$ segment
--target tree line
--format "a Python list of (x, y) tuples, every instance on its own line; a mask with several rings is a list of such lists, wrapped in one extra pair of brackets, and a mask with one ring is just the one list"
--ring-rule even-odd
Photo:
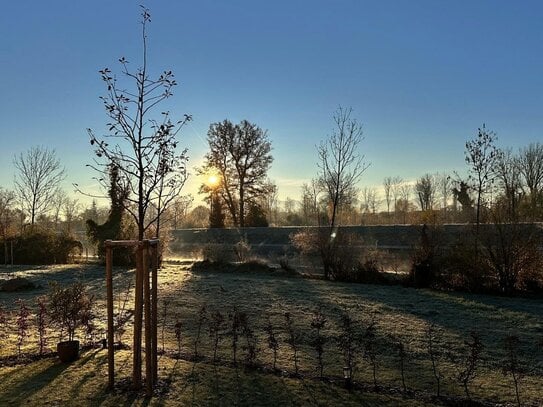
[[(15, 178), (13, 190), (0, 188), (0, 237), (5, 241), (39, 224), (50, 230), (71, 232), (84, 229), (87, 219), (98, 225), (108, 221), (116, 207), (119, 217), (135, 227), (124, 230), (140, 240), (145, 236), (160, 236), (162, 228), (309, 225), (329, 226), (389, 223), (426, 223), (431, 219), (447, 222), (489, 222), (498, 207), (516, 221), (540, 221), (543, 214), (543, 145), (537, 142), (515, 151), (496, 147), (496, 133), (482, 126), (474, 138), (466, 142), (467, 175), (427, 173), (415, 180), (407, 180), (399, 176), (387, 176), (380, 187), (361, 186), (361, 177), (369, 165), (363, 153), (363, 135), (361, 123), (355, 118), (351, 108), (339, 107), (332, 116), (332, 132), (315, 147), (316, 166), (314, 178), (302, 185), (299, 197), (279, 200), (279, 186), (267, 175), (273, 162), (272, 141), (267, 130), (247, 120), (234, 123), (227, 119), (210, 124), (207, 136), (208, 151), (196, 173), (205, 179), (198, 191), (205, 204), (195, 206), (195, 197), (182, 193), (188, 176), (188, 151), (180, 147), (180, 132), (192, 116), (185, 114), (175, 119), (163, 105), (172, 96), (177, 83), (173, 72), (167, 69), (155, 77), (151, 77), (147, 32), (151, 14), (145, 7), (141, 10), (142, 50), (139, 69), (131, 70), (127, 58), (119, 58), (120, 74), (115, 74), (108, 67), (98, 71), (106, 91), (101, 98), (108, 120), (106, 133), (101, 137), (88, 128), (89, 141), (95, 155), (88, 167), (95, 171), (97, 181), (103, 192), (100, 197), (110, 197), (111, 203), (108, 209), (97, 208), (96, 201), (87, 209), (60, 188), (66, 173), (53, 149), (37, 146), (14, 157)], [(114, 188), (119, 202), (114, 203), (109, 192)], [(88, 196), (97, 197), (75, 185), (76, 190)]]

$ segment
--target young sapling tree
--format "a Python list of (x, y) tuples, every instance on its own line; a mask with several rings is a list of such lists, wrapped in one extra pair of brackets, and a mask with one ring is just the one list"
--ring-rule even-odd
[(268, 348), (272, 351), (273, 355), (273, 370), (276, 371), (277, 355), (279, 347), (279, 342), (276, 336), (273, 325), (272, 325), (270, 317), (268, 316), (266, 327), (267, 338)]
[(121, 75), (117, 76), (107, 67), (99, 71), (102, 80), (106, 88), (106, 94), (101, 97), (108, 119), (108, 134), (102, 137), (97, 136), (90, 128), (88, 132), (95, 155), (94, 163), (88, 165), (98, 173), (98, 180), (107, 191), (108, 168), (112, 165), (119, 169), (119, 176), (124, 187), (129, 193), (124, 204), (125, 209), (136, 221), (138, 232), (137, 240), (142, 240), (147, 230), (152, 230), (155, 236), (160, 236), (160, 218), (171, 203), (178, 197), (187, 177), (186, 164), (188, 159), (186, 150), (178, 151), (178, 135), (183, 126), (191, 120), (191, 116), (185, 115), (179, 120), (172, 120), (170, 113), (165, 109), (160, 110), (161, 119), (151, 118), (161, 103), (173, 95), (173, 88), (178, 85), (171, 70), (167, 70), (154, 79), (150, 75), (150, 70), (147, 46), (147, 27), (151, 19), (150, 11), (142, 5), (142, 58), (140, 68), (134, 71), (129, 70), (128, 60), (123, 57), (118, 60), (121, 66)]
[(45, 297), (41, 296), (36, 299), (37, 306), (36, 321), (38, 335), (38, 339), (39, 355), (43, 355), (47, 344), (47, 308), (46, 301)]
[(197, 330), (196, 335), (194, 341), (194, 355), (195, 361), (199, 359), (200, 356), (199, 351), (199, 346), (201, 342), (201, 336), (202, 330), (204, 325), (207, 320), (207, 309), (206, 304), (203, 304), (200, 309), (198, 313)]
[(224, 324), (225, 320), (224, 315), (219, 311), (215, 311), (210, 314), (209, 329), (209, 334), (213, 344), (213, 363), (216, 364), (218, 356), (219, 343), (222, 338), (221, 333), (225, 328)]
[(22, 347), (24, 343), (26, 338), (28, 337), (29, 321), (30, 312), (27, 306), (25, 301), (21, 299), (17, 299), (15, 302), (18, 308), (17, 317), (17, 346), (18, 355), (21, 356), (22, 351)]
[(174, 331), (177, 344), (177, 355), (179, 359), (181, 356), (181, 352), (182, 332), (182, 325), (181, 320), (177, 319), (174, 326)]
[(428, 355), (430, 359), (432, 368), (432, 372), (436, 382), (436, 393), (437, 397), (441, 397), (441, 383), (443, 376), (439, 368), (439, 359), (440, 355), (438, 345), (440, 338), (441, 332), (438, 331), (436, 325), (432, 322), (430, 325), (429, 323), (425, 332), (427, 349)]
[(481, 359), (482, 352), (484, 347), (479, 334), (475, 331), (471, 331), (469, 334), (469, 339), (464, 341), (466, 353), (460, 362), (461, 363), (461, 367), (457, 375), (457, 379), (461, 384), (468, 399), (471, 400), (471, 395), (469, 387), (475, 378)]
[(346, 310), (340, 314), (340, 333), (337, 339), (337, 343), (343, 355), (344, 367), (346, 371), (349, 383), (354, 379), (354, 375), (357, 364), (357, 360), (356, 355), (358, 351), (356, 330), (357, 331), (355, 322)]
[(249, 319), (246, 313), (240, 313), (240, 321), (242, 332), (245, 337), (246, 363), (247, 366), (252, 367), (256, 366), (257, 362), (257, 354), (259, 350), (257, 343), (257, 339), (251, 327), (250, 326)]
[(368, 360), (372, 367), (372, 373), (374, 385), (374, 388), (377, 389), (377, 358), (378, 354), (377, 339), (377, 325), (375, 317), (375, 313), (366, 328), (362, 339), (364, 348), (364, 355)]
[(163, 354), (165, 351), (165, 335), (166, 323), (168, 312), (169, 307), (171, 302), (169, 299), (164, 299), (162, 302), (163, 308), (162, 306), (161, 321), (161, 348), (160, 352)]
[(522, 381), (526, 373), (526, 371), (520, 359), (520, 344), (521, 346), (520, 338), (516, 335), (510, 335), (504, 338), (504, 342), (505, 358), (502, 364), (502, 371), (504, 375), (510, 375), (513, 381), (516, 399), (518, 406), (521, 407), (520, 386)]
[(327, 339), (322, 332), (327, 322), (325, 315), (323, 313), (321, 308), (320, 308), (314, 312), (311, 322), (311, 327), (313, 330), (313, 345), (316, 353), (317, 359), (317, 366), (319, 374), (319, 377), (323, 378), (324, 362), (323, 358), (324, 352), (324, 347), (327, 341)]
[(233, 363), (237, 368), (237, 354), (239, 338), (240, 333), (241, 329), (241, 322), (240, 313), (235, 305), (233, 309), (229, 315), (230, 325), (231, 344), (232, 350), (232, 359)]
[(293, 359), (295, 371), (295, 375), (299, 375), (299, 358), (298, 354), (299, 350), (299, 343), (301, 339), (299, 332), (296, 331), (293, 325), (291, 314), (287, 311), (284, 315), (285, 319), (287, 332), (288, 334), (286, 342), (290, 345), (293, 353)]

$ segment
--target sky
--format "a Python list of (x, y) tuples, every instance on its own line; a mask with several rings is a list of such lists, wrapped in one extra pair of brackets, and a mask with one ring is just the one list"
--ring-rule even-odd
[[(449, 1), (280, 0), (270, 1), (241, 0), (147, 1), (153, 19), (148, 28), (150, 72), (173, 71), (179, 84), (164, 107), (175, 117), (191, 114), (194, 120), (180, 133), (180, 145), (189, 149), (189, 171), (200, 165), (207, 149), (206, 134), (210, 124), (227, 119), (236, 122), (246, 119), (267, 130), (272, 143), (274, 160), (268, 176), (278, 184), (280, 198), (299, 198), (301, 185), (315, 177), (317, 169), (316, 145), (333, 131), (332, 115), (338, 106), (352, 107), (354, 116), (363, 124), (365, 138), (359, 149), (371, 166), (362, 176), (359, 187), (380, 187), (386, 176), (399, 176), (410, 181), (427, 173), (465, 171), (464, 150), (466, 141), (474, 138), (481, 124), (497, 133), (499, 146), (516, 149), (543, 139), (543, 3), (539, 1), (507, 1), (491, 0)], [(92, 191), (94, 174), (86, 166), (93, 158), (86, 129), (91, 128), (99, 135), (106, 133), (107, 118), (99, 98), (106, 91), (97, 71), (106, 67), (120, 73), (118, 58), (124, 56), (134, 68), (139, 66), (141, 42), (139, 1), (20, 1), (4, 3), (0, 17), (0, 187), (13, 188), (13, 157), (36, 145), (54, 148), (68, 174), (64, 187), (70, 193), (72, 182)], [(195, 195), (202, 180), (192, 175), (184, 190)]]

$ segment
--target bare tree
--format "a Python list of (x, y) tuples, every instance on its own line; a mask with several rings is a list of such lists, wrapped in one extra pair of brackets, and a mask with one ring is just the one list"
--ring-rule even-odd
[(425, 211), (433, 209), (434, 201), (435, 197), (436, 187), (433, 176), (429, 174), (425, 174), (420, 178), (416, 182), (414, 188), (418, 198), (420, 206), (422, 211)]
[(58, 188), (56, 192), (53, 197), (51, 207), (52, 205), (52, 219), (54, 224), (55, 230), (58, 231), (62, 210), (64, 206), (65, 202), (68, 198), (64, 190)]
[(331, 213), (329, 225), (333, 229), (336, 225), (336, 219), (341, 205), (347, 201), (350, 196), (356, 195), (356, 185), (361, 175), (369, 166), (364, 160), (365, 156), (358, 151), (363, 135), (361, 124), (356, 119), (351, 118), (352, 108), (344, 109), (340, 106), (333, 116), (335, 127), (331, 135), (317, 147), (319, 162), (319, 180), (327, 194), (331, 207)]
[(188, 215), (189, 210), (192, 205), (194, 201), (194, 197), (190, 194), (176, 197), (171, 205), (169, 211), (170, 212), (169, 217), (173, 229), (178, 229), (181, 223), (185, 220)]
[(437, 188), (442, 201), (441, 205), (443, 210), (446, 211), (448, 206), (449, 200), (452, 194), (452, 189), (453, 187), (451, 177), (445, 173), (441, 174), (436, 174), (436, 180)]
[(477, 241), (479, 236), (479, 227), (481, 219), (481, 208), (483, 204), (483, 196), (489, 189), (496, 177), (495, 169), (501, 153), (494, 144), (497, 138), (495, 132), (487, 131), (484, 125), (478, 129), (478, 133), (475, 139), (466, 142), (465, 161), (470, 167), (470, 180), (477, 195), (476, 202), (476, 235)]
[(14, 212), (13, 207), (16, 197), (14, 192), (5, 189), (0, 186), (0, 237), (4, 242), (4, 260), (6, 265), (8, 261), (8, 251), (7, 240), (10, 235), (10, 230), (15, 216)]
[(375, 188), (371, 187), (365, 187), (361, 190), (362, 202), (361, 209), (363, 213), (370, 213), (375, 214), (377, 210), (378, 203), (377, 192)]
[[(244, 120), (236, 125), (225, 119), (223, 122), (211, 124), (207, 136), (210, 151), (206, 154), (204, 166), (197, 171), (201, 174), (218, 172), (220, 183), (217, 189), (228, 209), (234, 225), (244, 227), (246, 214), (248, 208), (247, 203), (255, 203), (256, 199), (265, 195), (267, 191), (267, 172), (273, 160), (271, 153), (271, 143), (266, 132), (256, 125)], [(201, 193), (209, 193), (209, 187), (203, 183), (200, 189)]]
[(276, 183), (269, 179), (266, 182), (267, 186), (266, 191), (267, 191), (263, 198), (263, 207), (266, 213), (267, 213), (268, 221), (270, 225), (277, 223), (278, 199), (278, 189)]
[(401, 192), (403, 183), (404, 185), (404, 181), (400, 176), (396, 176), (392, 178), (392, 180), (391, 191), (393, 203), (394, 203), (394, 211), (398, 211), (398, 208), (396, 208), (398, 199), (401, 198)]
[[(169, 111), (161, 111), (162, 118), (158, 120), (149, 118), (160, 103), (173, 95), (172, 89), (177, 85), (172, 71), (165, 71), (154, 80), (149, 74), (147, 43), (147, 24), (151, 21), (149, 10), (142, 6), (142, 59), (140, 68), (135, 71), (128, 70), (128, 61), (123, 57), (119, 59), (122, 73), (120, 81), (107, 67), (99, 72), (107, 90), (105, 96), (101, 97), (109, 120), (108, 127), (109, 134), (99, 139), (89, 128), (90, 143), (94, 146), (96, 158), (90, 166), (99, 173), (98, 182), (107, 190), (109, 167), (114, 166), (118, 168), (120, 180), (124, 187), (130, 194), (126, 200), (125, 209), (136, 221), (138, 228), (138, 240), (143, 239), (145, 232), (155, 224), (155, 232), (159, 231), (160, 217), (170, 204), (179, 194), (186, 180), (187, 174), (186, 169), (187, 157), (186, 150), (179, 152), (177, 136), (184, 124), (192, 119), (186, 114), (179, 120), (172, 121)], [(155, 208), (153, 216), (146, 216), (151, 207)]]
[(503, 191), (507, 212), (507, 220), (510, 221), (515, 220), (517, 213), (518, 205), (521, 195), (521, 176), (519, 162), (510, 149), (506, 149), (500, 153), (496, 163), (495, 170), (499, 184)]
[(303, 217), (305, 225), (320, 225), (319, 196), (320, 192), (320, 186), (317, 180), (313, 179), (309, 184), (302, 184), (302, 193), (301, 204)]
[(21, 153), (19, 156), (15, 156), (13, 162), (17, 172), (15, 178), (15, 186), (21, 202), (23, 211), (27, 212), (30, 217), (30, 221), (32, 226), (34, 225), (37, 217), (46, 213), (50, 207), (54, 196), (60, 184), (65, 178), (65, 172), (56, 156), (55, 151), (44, 147), (33, 147), (25, 153)]
[(519, 151), (518, 167), (523, 179), (525, 185), (528, 190), (530, 197), (531, 208), (533, 217), (535, 216), (542, 189), (543, 189), (543, 144), (539, 143), (532, 143), (527, 147)]
[(396, 210), (403, 214), (403, 224), (407, 224), (407, 217), (408, 213), (411, 209), (412, 205), (410, 201), (410, 197), (412, 190), (412, 185), (407, 182), (402, 182), (398, 189), (399, 189), (399, 195), (400, 199), (395, 202)]
[(63, 206), (63, 211), (65, 222), (65, 226), (64, 228), (67, 233), (71, 233), (73, 224), (76, 218), (81, 206), (78, 199), (72, 198), (67, 197), (64, 201)]
[(392, 177), (389, 176), (384, 179), (383, 183), (385, 199), (387, 207), (387, 213), (390, 214), (390, 210), (392, 198), (392, 189), (393, 181)]

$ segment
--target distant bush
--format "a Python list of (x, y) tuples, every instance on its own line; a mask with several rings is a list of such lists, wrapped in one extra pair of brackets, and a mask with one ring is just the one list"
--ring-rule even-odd
[(247, 261), (251, 252), (251, 246), (249, 242), (246, 237), (242, 237), (236, 244), (234, 244), (233, 250), (236, 256), (237, 261), (239, 262), (243, 262)]
[[(36, 231), (23, 234), (14, 240), (13, 249), (13, 260), (15, 264), (65, 264), (71, 262), (74, 255), (82, 253), (82, 244), (70, 235), (64, 234), (59, 235), (50, 231), (36, 230)], [(5, 262), (3, 250), (0, 253), (0, 262)], [(3, 241), (0, 241), (0, 245), (3, 245)]]
[(540, 250), (535, 226), (515, 223), (509, 223), (495, 222), (492, 232), (483, 237), (483, 248), (482, 253), (501, 294), (511, 295), (516, 291), (523, 289), (522, 284), (523, 280), (531, 289), (538, 288), (533, 286), (541, 283), (541, 271), (543, 264), (543, 257)]
[(295, 248), (305, 255), (319, 255), (323, 266), (325, 279), (330, 279), (347, 282), (366, 283), (388, 283), (388, 280), (382, 272), (379, 263), (381, 253), (376, 250), (368, 250), (363, 247), (363, 240), (356, 233), (349, 233), (339, 228), (331, 232), (329, 228), (304, 229), (292, 235), (291, 240)]
[(232, 250), (228, 247), (221, 243), (207, 243), (202, 246), (200, 254), (204, 262), (221, 263), (228, 263), (232, 261), (234, 257)]
[(441, 282), (445, 288), (483, 293), (498, 293), (508, 295), (525, 291), (536, 293), (543, 291), (543, 256), (538, 245), (536, 229), (533, 225), (509, 223), (496, 223), (482, 234), (477, 245), (473, 235), (469, 234), (461, 237), (447, 250), (442, 259)]
[(428, 227), (425, 223), (420, 232), (420, 241), (416, 248), (412, 258), (412, 265), (409, 278), (411, 284), (417, 287), (422, 288), (434, 286), (440, 273), (440, 264), (441, 260), (440, 255), (439, 229), (435, 226)]
[(457, 240), (446, 252), (442, 260), (442, 265), (441, 284), (447, 289), (462, 290), (479, 293), (491, 291), (492, 284), (491, 271), (484, 259), (477, 252), (471, 236), (467, 235)]

